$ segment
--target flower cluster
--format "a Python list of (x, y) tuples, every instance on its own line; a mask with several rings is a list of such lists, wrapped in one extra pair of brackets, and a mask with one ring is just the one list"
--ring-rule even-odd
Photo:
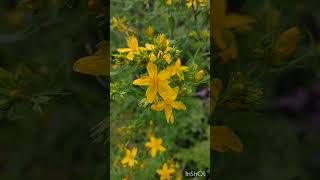
[[(180, 168), (178, 163), (172, 160), (169, 160), (163, 164), (161, 168), (157, 169), (156, 172), (159, 176), (161, 180), (168, 180), (172, 179), (173, 176), (175, 176), (177, 180), (181, 180), (182, 178), (181, 172), (179, 170)], [(140, 169), (144, 169), (144, 165), (143, 161), (139, 162), (138, 163), (137, 157), (138, 153), (138, 149), (139, 148), (135, 147), (130, 148), (124, 147), (125, 154), (123, 158), (120, 160), (120, 164), (124, 167), (129, 167), (129, 169), (134, 169), (132, 168), (139, 167)], [(166, 148), (163, 146), (163, 142), (162, 138), (158, 138), (152, 135), (149, 137), (149, 141), (145, 143), (145, 148), (149, 149), (150, 155), (153, 159), (157, 156), (158, 152), (161, 153), (166, 152)], [(129, 177), (133, 176), (132, 174), (130, 175), (122, 178), (125, 179), (129, 179)]]
[[(126, 33), (129, 26), (124, 26), (125, 22), (119, 19), (118, 20), (123, 22), (117, 24), (114, 18), (114, 26), (117, 30), (128, 34), (127, 41), (127, 47), (116, 49), (116, 53), (113, 54), (114, 59), (113, 63), (122, 66), (134, 67), (138, 73), (136, 78), (132, 80), (132, 91), (137, 92), (142, 99), (138, 104), (145, 104), (142, 107), (149, 109), (151, 113), (158, 111), (164, 111), (164, 118), (168, 124), (173, 124), (175, 121), (173, 110), (187, 110), (186, 105), (181, 100), (187, 95), (188, 87), (194, 85), (203, 80), (206, 74), (205, 70), (199, 68), (194, 62), (191, 66), (183, 63), (180, 50), (175, 46), (175, 42), (168, 39), (166, 35), (162, 33), (155, 37), (153, 27), (149, 25), (146, 29), (145, 34), (148, 40), (143, 46), (134, 33)], [(122, 159), (118, 159), (121, 166), (132, 170), (142, 166), (143, 162), (147, 160), (146, 156), (151, 156), (151, 158), (155, 158), (160, 154), (167, 152), (167, 148), (162, 138), (155, 136), (154, 132), (148, 134), (148, 140), (144, 142), (144, 146), (139, 145), (139, 143), (131, 143), (127, 141), (127, 144), (119, 148), (123, 153)], [(162, 167), (156, 170), (156, 172), (162, 180), (168, 180), (174, 177), (180, 180), (182, 176), (177, 165), (179, 164), (168, 161), (163, 163)], [(113, 82), (111, 88), (111, 93), (117, 94), (120, 82)], [(118, 129), (118, 133), (129, 137), (131, 134), (126, 133), (128, 128), (124, 126)], [(129, 179), (134, 176), (133, 171), (126, 171), (127, 176), (123, 179)], [(154, 122), (151, 120), (150, 128), (154, 128)], [(129, 91), (126, 95), (130, 95)]]
[[(146, 64), (146, 74), (142, 74), (139, 78), (133, 81), (133, 85), (146, 87), (146, 103), (152, 104), (151, 109), (155, 111), (164, 111), (166, 119), (168, 123), (174, 123), (173, 109), (182, 110), (186, 110), (186, 105), (182, 102), (177, 100), (179, 92), (180, 86), (185, 79), (184, 75), (189, 69), (188, 67), (183, 65), (179, 56), (180, 51), (171, 46), (170, 40), (168, 40), (165, 34), (161, 34), (154, 38), (153, 43), (146, 43), (144, 47), (140, 47), (137, 38), (133, 36), (128, 37), (127, 42), (128, 48), (118, 48), (117, 51), (121, 54), (116, 57), (122, 57), (127, 60), (141, 64)], [(205, 72), (201, 69), (195, 76), (195, 80), (199, 81), (202, 79)], [(171, 85), (171, 83), (177, 85), (174, 89)], [(174, 78), (178, 79), (173, 83), (172, 83)]]
[[(199, 107), (204, 106), (199, 98), (194, 95), (199, 89), (208, 87), (209, 51), (209, 40), (210, 34), (206, 25), (199, 29), (186, 27), (195, 19), (204, 20), (200, 11), (209, 12), (206, 6), (208, 1), (198, 0), (194, 1), (178, 0), (167, 0), (156, 4), (148, 2), (146, 6), (164, 8), (171, 12), (168, 18), (168, 26), (164, 27), (157, 24), (156, 30), (154, 22), (147, 20), (142, 23), (144, 28), (133, 26), (137, 22), (128, 20), (128, 13), (120, 13), (111, 19), (111, 27), (115, 35), (111, 43), (111, 72), (110, 95), (115, 108), (111, 115), (111, 126), (117, 130), (111, 132), (111, 136), (116, 137), (117, 141), (114, 144), (112, 153), (113, 171), (112, 177), (121, 177), (125, 179), (145, 178), (152, 179), (156, 176), (163, 180), (182, 179), (181, 169), (178, 163), (171, 160), (173, 156), (177, 162), (185, 164), (191, 162), (179, 156), (183, 153), (172, 146), (177, 139), (169, 136), (165, 133), (170, 129), (177, 134), (185, 127), (185, 121), (179, 120), (192, 114), (204, 113), (206, 108), (189, 109), (190, 104), (198, 103)], [(175, 9), (182, 9), (189, 15), (184, 16), (188, 22), (184, 21), (181, 17), (173, 14)], [(187, 120), (188, 124), (194, 124), (194, 120), (198, 120), (197, 115)], [(202, 128), (203, 120), (195, 122), (202, 129), (209, 129), (205, 124)], [(189, 137), (180, 134), (182, 138), (195, 138), (190, 133), (185, 132)], [(180, 34), (182, 29), (192, 33)], [(120, 37), (115, 36), (120, 32), (124, 36)], [(177, 26), (180, 21), (186, 24)], [(195, 17), (190, 19), (190, 14)]]

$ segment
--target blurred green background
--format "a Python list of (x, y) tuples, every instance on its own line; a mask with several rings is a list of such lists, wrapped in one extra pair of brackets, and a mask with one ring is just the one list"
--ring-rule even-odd
[(0, 68), (0, 100), (0, 179), (5, 180), (44, 180), (57, 179), (66, 180), (75, 179), (79, 180), (102, 179), (106, 176), (108, 160), (107, 147), (101, 142), (95, 142), (96, 136), (92, 136), (94, 129), (107, 115), (107, 90), (103, 85), (101, 78), (99, 82), (96, 77), (73, 72), (73, 64), (76, 60), (93, 52), (97, 43), (105, 38), (105, 21), (101, 8), (106, 4), (94, 5), (98, 1), (50, 0), (5, 0), (0, 2)]
[[(316, 180), (320, 178), (319, 168), (320, 164), (320, 131), (319, 80), (320, 76), (319, 46), (320, 14), (318, 9), (320, 1), (308, 0), (304, 1), (294, 0), (228, 0), (228, 13), (237, 13), (254, 17), (256, 21), (249, 33), (242, 33), (236, 34), (239, 51), (239, 59), (230, 61), (228, 65), (218, 63), (217, 57), (213, 56), (213, 66), (216, 70), (212, 77), (220, 77), (226, 85), (232, 73), (240, 71), (256, 86), (262, 88), (264, 93), (262, 104), (246, 109), (229, 109), (218, 105), (217, 109), (212, 118), (213, 125), (224, 125), (233, 129), (241, 139), (244, 146), (244, 153), (229, 152), (225, 153), (211, 152), (212, 162), (211, 166), (214, 179), (233, 180), (258, 180)], [(301, 31), (296, 51), (279, 66), (271, 65), (272, 52), (267, 51), (260, 57), (255, 56), (254, 51), (257, 46), (262, 46), (266, 50), (275, 42), (281, 33), (296, 25)]]

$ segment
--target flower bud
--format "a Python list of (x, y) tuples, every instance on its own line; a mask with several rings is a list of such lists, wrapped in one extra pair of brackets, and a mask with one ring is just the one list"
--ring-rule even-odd
[(195, 77), (195, 81), (199, 81), (204, 77), (205, 73), (205, 71), (203, 70), (199, 70), (201, 71), (198, 71)]

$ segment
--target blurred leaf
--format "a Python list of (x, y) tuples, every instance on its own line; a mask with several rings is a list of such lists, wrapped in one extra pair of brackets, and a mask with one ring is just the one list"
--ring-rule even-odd
[(223, 126), (211, 126), (211, 149), (215, 151), (221, 152), (225, 152), (229, 150), (231, 150), (237, 152), (243, 152), (243, 145), (240, 139), (230, 128)]
[(73, 67), (74, 71), (86, 74), (97, 76), (105, 76), (109, 75), (109, 66), (110, 68), (109, 61), (110, 60), (109, 53), (109, 46), (107, 42), (103, 42), (98, 45), (98, 49), (94, 54), (94, 55), (84, 57), (75, 62)]
[(223, 84), (221, 80), (217, 78), (213, 78), (211, 81), (210, 86), (211, 91), (210, 98), (211, 98), (210, 101), (210, 113), (213, 114), (215, 110), (218, 98), (223, 88)]
[(288, 30), (284, 32), (280, 35), (278, 40), (276, 41), (274, 49), (274, 55), (272, 59), (272, 64), (274, 65), (278, 65), (282, 64), (286, 57), (287, 58), (294, 53), (293, 52), (296, 50), (297, 45), (299, 41), (300, 35), (300, 29), (297, 27), (293, 27)]
[(185, 149), (181, 151), (181, 152), (177, 154), (177, 158), (182, 159), (186, 162), (193, 162), (197, 163), (197, 167), (203, 169), (208, 168), (208, 165), (210, 165), (210, 152), (208, 148), (209, 146), (209, 140), (205, 141), (203, 141), (201, 142), (196, 144), (189, 149)]

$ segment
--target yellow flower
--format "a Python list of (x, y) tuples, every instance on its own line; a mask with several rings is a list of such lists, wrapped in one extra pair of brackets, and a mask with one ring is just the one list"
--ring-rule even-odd
[(155, 53), (150, 53), (149, 58), (151, 62), (155, 62), (157, 58), (154, 54)]
[(201, 6), (206, 6), (207, 2), (207, 0), (187, 0), (186, 4), (188, 8), (191, 8), (193, 5), (193, 7), (197, 7), (198, 5)]
[(143, 76), (140, 78), (133, 81), (134, 86), (135, 85), (144, 86), (149, 86), (146, 92), (147, 100), (148, 103), (152, 103), (157, 95), (157, 92), (163, 98), (167, 98), (177, 93), (169, 86), (169, 82), (168, 79), (170, 78), (172, 71), (170, 68), (168, 68), (158, 73), (157, 67), (154, 63), (150, 62), (147, 65), (148, 76)]
[(138, 150), (139, 149), (135, 148), (130, 149), (132, 150), (126, 149), (126, 156), (121, 160), (121, 164), (125, 166), (128, 165), (129, 167), (133, 167), (136, 163), (137, 165), (137, 160), (136, 162), (135, 157), (137, 154)]
[[(145, 49), (149, 51), (152, 51), (155, 49), (155, 45), (147, 43), (145, 45)], [(149, 54), (149, 58), (151, 62), (155, 62), (157, 58), (157, 56), (152, 52)]]
[(177, 97), (177, 93), (172, 96), (168, 96), (167, 98), (163, 98), (163, 101), (159, 101), (158, 103), (151, 106), (151, 110), (152, 109), (156, 111), (161, 111), (165, 110), (165, 114), (167, 122), (168, 123), (174, 123), (173, 109), (182, 110), (186, 110), (186, 106), (180, 101), (175, 101), (176, 97)]
[(166, 4), (170, 6), (171, 4), (172, 6), (172, 0), (166, 0)]
[(164, 162), (162, 169), (159, 169), (156, 171), (159, 176), (160, 174), (160, 180), (171, 180), (171, 178), (172, 174), (176, 171), (172, 168), (168, 168), (168, 165), (165, 163)]
[(181, 66), (181, 62), (180, 57), (179, 60), (178, 58), (173, 66), (172, 64), (172, 76), (176, 75), (178, 76), (180, 80), (184, 80), (184, 77), (183, 72), (187, 72), (188, 71), (188, 67), (186, 66)]
[(127, 177), (123, 177), (122, 180), (128, 180), (128, 178)]
[(120, 48), (116, 50), (120, 53), (128, 53), (127, 55), (127, 59), (131, 61), (133, 60), (134, 56), (135, 53), (140, 51), (141, 50), (145, 50), (145, 48), (143, 47), (139, 47), (137, 38), (134, 36), (130, 36), (127, 40), (127, 42), (128, 48)]
[(170, 46), (170, 42), (167, 38), (165, 34), (162, 34), (158, 35), (158, 36), (156, 40), (157, 43), (164, 48), (166, 48)]
[(166, 148), (161, 145), (162, 143), (162, 139), (160, 138), (156, 138), (153, 136), (151, 136), (150, 139), (151, 140), (144, 145), (148, 148), (150, 148), (150, 153), (152, 157), (155, 157), (158, 151), (163, 152), (167, 151), (166, 150)]
[(225, 33), (226, 35), (225, 31), (233, 29), (244, 30), (249, 30), (250, 28), (249, 24), (253, 23), (255, 20), (249, 16), (244, 16), (237, 14), (233, 14), (227, 15), (226, 12), (227, 9), (225, 0), (213, 0), (213, 6), (212, 10), (213, 14), (212, 23), (212, 32), (214, 41), (216, 46), (222, 50), (224, 50), (232, 45), (231, 48), (233, 49), (228, 52), (232, 54), (228, 56), (236, 59), (237, 55), (237, 49), (235, 45), (235, 38), (231, 32), (228, 43), (226, 40)]
[(150, 25), (149, 24), (146, 30), (146, 33), (147, 37), (151, 38), (151, 36), (152, 38), (154, 34), (154, 30), (152, 26)]
[(146, 49), (149, 50), (154, 50), (155, 46), (152, 44), (146, 43), (145, 46)]
[(161, 55), (167, 63), (170, 64), (171, 60), (171, 55), (169, 54), (172, 48), (170, 46), (170, 42), (167, 38), (165, 34), (160, 34), (156, 39), (156, 43), (158, 44), (159, 48), (160, 49), (158, 53), (157, 58), (161, 58)]
[(203, 70), (199, 70), (201, 71), (198, 71), (195, 77), (195, 81), (199, 81), (204, 77), (205, 71)]

